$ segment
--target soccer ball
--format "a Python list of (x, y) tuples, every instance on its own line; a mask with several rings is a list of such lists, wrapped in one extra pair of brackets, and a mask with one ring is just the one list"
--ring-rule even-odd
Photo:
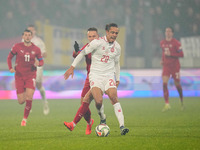
[(110, 128), (105, 124), (99, 124), (95, 129), (96, 135), (100, 137), (107, 137), (108, 136), (110, 132)]

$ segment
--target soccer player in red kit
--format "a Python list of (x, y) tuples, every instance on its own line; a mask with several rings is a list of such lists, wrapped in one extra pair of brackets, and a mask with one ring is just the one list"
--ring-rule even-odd
[(183, 98), (182, 87), (180, 83), (180, 65), (179, 58), (184, 56), (181, 46), (180, 42), (174, 38), (173, 39), (173, 35), (174, 33), (173, 28), (169, 27), (168, 26), (165, 30), (165, 39), (160, 42), (160, 46), (162, 49), (162, 59), (161, 64), (163, 67), (162, 71), (163, 89), (164, 97), (165, 101), (165, 105), (162, 111), (164, 111), (163, 112), (168, 110), (171, 108), (169, 102), (169, 98), (168, 83), (170, 76), (171, 78), (171, 75), (174, 80), (175, 85), (179, 94), (180, 99), (182, 108), (183, 108)]
[[(21, 123), (21, 126), (26, 126), (27, 119), (29, 115), (32, 105), (33, 96), (35, 91), (36, 67), (38, 66), (42, 66), (44, 62), (41, 53), (40, 49), (31, 42), (32, 35), (31, 31), (26, 29), (23, 33), (22, 39), (23, 37), (24, 41), (25, 42), (18, 43), (13, 46), (7, 58), (8, 67), (10, 72), (15, 74), (15, 83), (17, 96), (19, 104), (23, 104), (25, 101), (26, 103), (24, 111), (24, 115), (23, 119)], [(14, 56), (16, 56), (15, 66), (13, 69), (12, 65), (12, 61), (11, 61)]]
[[(89, 75), (91, 63), (91, 53), (85, 56), (85, 57), (87, 73), (87, 77), (85, 81), (84, 87), (82, 91), (81, 98), (81, 104), (83, 101), (83, 99), (86, 94), (90, 89)], [(87, 112), (84, 116), (84, 117), (87, 123), (86, 134), (86, 135), (91, 134), (91, 128), (94, 121), (95, 120), (91, 119), (91, 112), (89, 108)], [(90, 43), (93, 40), (98, 38), (99, 37), (98, 32), (98, 30), (96, 28), (92, 27), (87, 30), (87, 38)], [(80, 50), (79, 47), (79, 46), (77, 42), (75, 41), (73, 55), (74, 59), (88, 44), (88, 43), (84, 45)], [(104, 113), (104, 107), (103, 104), (100, 110), (101, 111), (98, 111), (99, 116), (100, 114), (101, 122), (99, 123), (106, 123), (106, 117)]]

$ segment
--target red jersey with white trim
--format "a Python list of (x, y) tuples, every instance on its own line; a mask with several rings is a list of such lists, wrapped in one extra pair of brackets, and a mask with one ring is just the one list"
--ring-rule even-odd
[(36, 73), (36, 67), (34, 65), (36, 57), (38, 60), (42, 60), (42, 64), (40, 65), (43, 65), (43, 62), (40, 49), (32, 43), (32, 45), (30, 46), (25, 46), (23, 42), (19, 43), (18, 43), (13, 46), (7, 60), (9, 69), (9, 71), (12, 67), (11, 59), (16, 55), (16, 59), (15, 64), (16, 75), (20, 76), (24, 76), (33, 75)]
[[(88, 75), (90, 71), (91, 61), (91, 53), (87, 54), (89, 55), (85, 55), (86, 64), (87, 74)], [(84, 49), (88, 44), (88, 43), (84, 45), (78, 53), (78, 54), (75, 54), (75, 52), (73, 52), (73, 56), (74, 58)]]
[[(163, 65), (171, 65), (169, 66), (173, 65), (180, 66), (179, 57), (183, 57), (184, 55), (181, 47), (181, 43), (177, 40), (174, 37), (171, 41), (163, 40), (160, 42), (160, 46), (162, 49), (162, 59)], [(170, 56), (166, 56), (165, 53), (166, 51), (170, 51)]]

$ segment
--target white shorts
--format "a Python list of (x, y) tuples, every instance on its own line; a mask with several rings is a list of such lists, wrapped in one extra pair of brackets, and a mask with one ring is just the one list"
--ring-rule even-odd
[(42, 82), (43, 80), (43, 67), (37, 67), (36, 80), (36, 82)]
[(97, 87), (101, 89), (103, 93), (109, 89), (110, 88), (116, 88), (116, 81), (114, 76), (105, 76), (91, 75), (90, 73), (89, 78), (91, 90), (93, 87)]

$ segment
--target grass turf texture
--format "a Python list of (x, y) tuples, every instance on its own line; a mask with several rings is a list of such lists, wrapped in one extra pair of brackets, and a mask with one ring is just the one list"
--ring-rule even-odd
[(42, 106), (42, 100), (34, 100), (32, 110), (33, 110), (28, 119), (27, 126), (22, 128), (20, 125), (23, 115), (24, 105), (19, 105), (16, 100), (0, 100), (0, 150), (46, 150), (44, 149), (53, 150), (55, 149), (60, 150), (64, 149), (71, 150), (92, 150), (113, 149), (117, 150), (136, 149), (140, 150), (144, 149), (153, 150), (167, 150), (200, 149), (200, 102), (199, 98), (184, 98), (185, 110), (181, 111), (178, 98), (170, 98), (171, 110), (163, 113), (161, 111), (164, 105), (164, 100), (161, 98), (135, 98), (133, 99), (120, 99), (120, 100), (125, 118), (125, 124), (130, 130), (128, 134), (124, 136), (120, 135), (119, 125), (114, 113), (113, 108), (108, 99), (104, 100), (104, 106), (107, 117), (107, 124), (111, 130), (109, 137), (97, 137), (94, 130), (99, 123), (100, 120), (93, 102), (91, 104), (90, 108), (92, 113), (92, 117), (95, 121), (93, 126), (91, 135), (85, 135), (86, 123), (84, 118), (78, 123), (75, 129), (71, 132), (63, 125), (63, 121), (72, 121), (80, 104), (80, 100), (49, 100), (50, 112), (47, 116), (43, 115)]

